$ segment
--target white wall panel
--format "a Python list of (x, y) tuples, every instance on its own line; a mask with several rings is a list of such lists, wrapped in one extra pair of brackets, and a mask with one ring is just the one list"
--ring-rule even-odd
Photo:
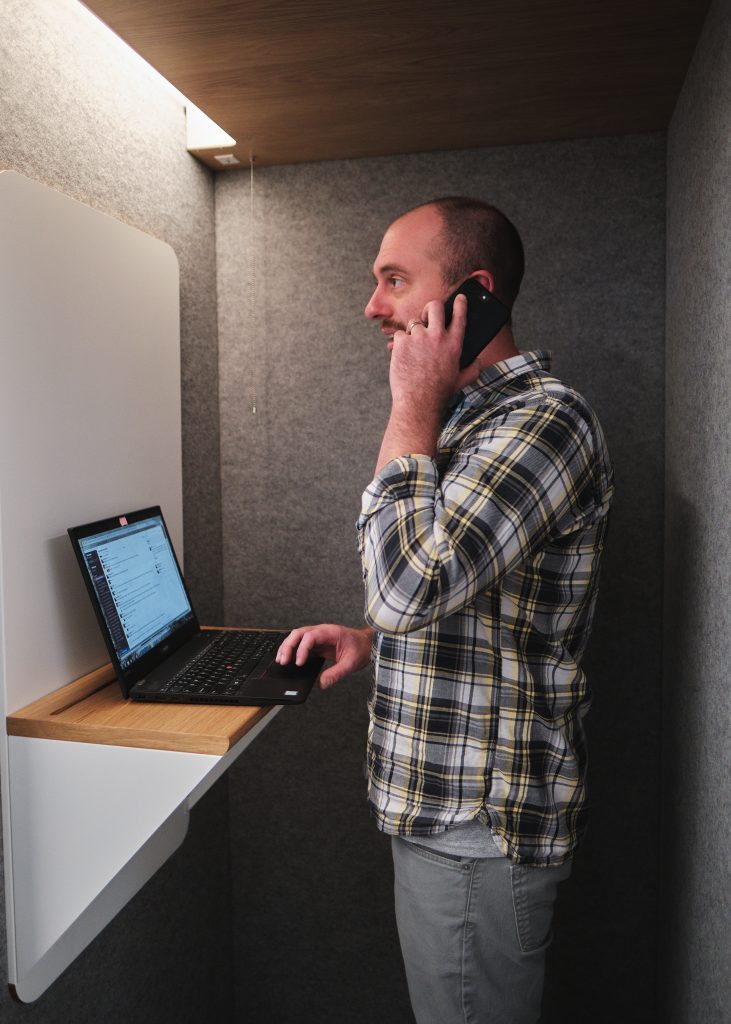
[(2, 615), (0, 633), (6, 714), (101, 665), (107, 658), (65, 531), (70, 526), (152, 504), (162, 504), (176, 548), (182, 556), (182, 505), (178, 264), (172, 248), (140, 231), (13, 172), (0, 173), (0, 554), (2, 561)]

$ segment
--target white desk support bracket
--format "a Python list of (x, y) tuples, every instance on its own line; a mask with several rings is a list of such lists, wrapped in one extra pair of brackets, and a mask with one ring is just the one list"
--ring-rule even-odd
[(189, 810), (273, 718), (279, 709), (275, 707), (256, 723), (224, 756), (7, 736), (7, 764), (2, 766), (9, 974), (11, 992), (23, 1003), (37, 999), (182, 844), (187, 832)]

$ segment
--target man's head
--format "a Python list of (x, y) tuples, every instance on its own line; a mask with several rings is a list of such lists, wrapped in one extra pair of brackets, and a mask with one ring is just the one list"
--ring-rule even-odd
[(455, 286), (480, 269), (489, 271), (494, 282), (490, 290), (511, 309), (519, 292), (524, 270), (524, 251), (519, 233), (509, 219), (495, 207), (476, 199), (456, 196), (439, 199), (432, 202), (442, 219), (443, 227), (439, 238), (440, 258), (445, 281), (454, 282)]
[(386, 232), (373, 268), (376, 288), (365, 310), (365, 316), (380, 320), (383, 333), (390, 337), (396, 329), (404, 329), (409, 319), (419, 316), (425, 304), (432, 299), (444, 299), (468, 277), (475, 276), (511, 308), (519, 290), (524, 268), (523, 246), (517, 231), (509, 220), (496, 208), (478, 200), (462, 197), (444, 197), (416, 207), (394, 221)]

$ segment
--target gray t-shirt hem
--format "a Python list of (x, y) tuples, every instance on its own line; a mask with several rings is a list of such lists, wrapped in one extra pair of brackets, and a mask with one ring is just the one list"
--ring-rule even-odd
[(496, 858), (506, 856), (497, 845), (489, 825), (478, 819), (467, 823), (455, 826), (445, 831), (431, 836), (403, 837), (405, 840), (435, 851), (455, 856), (474, 858)]

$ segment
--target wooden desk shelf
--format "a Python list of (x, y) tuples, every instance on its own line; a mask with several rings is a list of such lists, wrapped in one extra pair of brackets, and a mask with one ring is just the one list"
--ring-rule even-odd
[(241, 707), (133, 702), (123, 699), (111, 665), (107, 665), (7, 716), (8, 735), (87, 743), (224, 755), (272, 709), (264, 707)]

